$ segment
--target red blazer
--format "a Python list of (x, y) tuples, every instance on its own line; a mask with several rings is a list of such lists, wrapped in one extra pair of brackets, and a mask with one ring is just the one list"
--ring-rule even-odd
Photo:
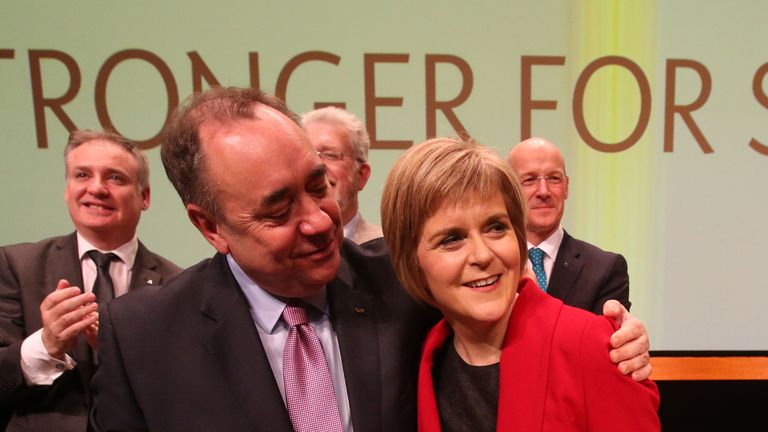
[[(615, 329), (613, 323), (609, 319), (569, 306), (542, 292), (530, 279), (524, 278), (520, 281), (519, 294), (512, 313), (503, 345), (500, 366), (499, 404), (497, 426), (498, 431), (651, 431), (661, 430), (658, 416), (659, 396), (656, 384), (648, 379), (639, 383), (621, 374), (609, 357), (609, 338)], [(433, 355), (451, 333), (450, 327), (444, 319), (432, 329), (426, 339), (419, 370), (418, 403), (419, 430), (423, 432), (441, 431), (434, 391), (432, 376)]]

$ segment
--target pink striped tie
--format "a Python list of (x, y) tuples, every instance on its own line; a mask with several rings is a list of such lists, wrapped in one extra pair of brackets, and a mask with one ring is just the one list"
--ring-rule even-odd
[(283, 353), (283, 373), (286, 400), (289, 416), (296, 432), (305, 432), (326, 431), (343, 432), (338, 406), (334, 391), (333, 384), (322, 346), (313, 328), (308, 323), (306, 307), (287, 305), (282, 314), (284, 320), (291, 326)]

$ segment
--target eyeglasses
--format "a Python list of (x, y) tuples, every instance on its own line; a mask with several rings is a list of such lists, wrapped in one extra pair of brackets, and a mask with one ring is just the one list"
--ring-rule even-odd
[(335, 162), (343, 160), (346, 156), (344, 153), (331, 151), (320, 151), (316, 153), (321, 159)]
[[(319, 158), (327, 161), (336, 162), (343, 160), (349, 156), (341, 152), (339, 152), (324, 150), (326, 151), (318, 151), (317, 154)], [(354, 160), (359, 163), (363, 163), (367, 161), (355, 158)]]
[(562, 184), (564, 180), (563, 176), (559, 175), (552, 175), (548, 176), (534, 176), (526, 177), (521, 180), (522, 187), (530, 187), (538, 185), (540, 180), (544, 180), (546, 184), (551, 185), (558, 185)]

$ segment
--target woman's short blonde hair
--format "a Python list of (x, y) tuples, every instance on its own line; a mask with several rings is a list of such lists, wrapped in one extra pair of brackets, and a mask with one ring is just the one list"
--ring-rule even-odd
[(416, 251), (426, 221), (443, 204), (463, 204), (488, 198), (497, 192), (501, 192), (520, 248), (520, 272), (524, 269), (527, 256), (525, 229), (526, 217), (526, 203), (520, 184), (508, 165), (494, 150), (471, 141), (442, 138), (434, 138), (412, 147), (400, 156), (390, 172), (384, 186), (381, 205), (381, 218), (384, 237), (390, 251), (393, 265), (397, 276), (409, 294), (416, 299), (435, 305), (424, 275), (419, 266)]

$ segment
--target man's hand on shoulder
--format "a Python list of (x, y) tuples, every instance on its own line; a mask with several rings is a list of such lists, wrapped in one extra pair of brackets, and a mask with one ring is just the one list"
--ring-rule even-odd
[(630, 374), (633, 379), (637, 381), (645, 380), (651, 375), (652, 369), (650, 362), (649, 348), (650, 346), (648, 333), (642, 321), (632, 316), (622, 304), (615, 300), (608, 300), (603, 307), (603, 314), (617, 323), (621, 327), (610, 337), (610, 343), (613, 348), (610, 352), (610, 358), (617, 366), (620, 372), (626, 375)]

